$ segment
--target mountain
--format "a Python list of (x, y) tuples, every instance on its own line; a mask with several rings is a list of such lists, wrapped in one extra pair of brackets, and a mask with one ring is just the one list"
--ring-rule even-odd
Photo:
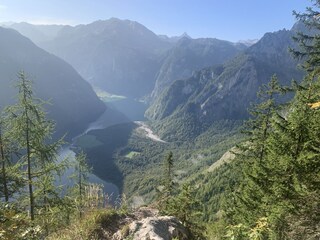
[(19, 22), (21, 23), (9, 23), (4, 26), (10, 28), (11, 28), (17, 31), (23, 35), (24, 36), (32, 40), (35, 44), (40, 45), (44, 42), (50, 41), (54, 39), (57, 35), (60, 30), (65, 26), (63, 25), (35, 25), (24, 22)]
[(295, 47), (292, 38), (294, 31), (282, 30), (277, 32), (265, 34), (262, 39), (239, 55), (224, 64), (206, 68), (193, 74), (193, 76), (187, 79), (174, 81), (163, 93), (155, 103), (147, 110), (146, 115), (149, 119), (157, 120), (157, 125), (158, 133), (166, 139), (171, 138), (175, 136), (182, 139), (195, 137), (210, 127), (214, 122), (227, 120), (234, 121), (246, 119), (248, 116), (247, 110), (251, 102), (255, 102), (257, 98), (256, 93), (261, 85), (268, 83), (272, 75), (276, 74), (279, 80), (282, 84), (289, 85), (292, 79), (301, 80), (303, 73), (297, 67), (297, 61), (293, 59), (291, 55), (288, 51), (288, 46)]
[(185, 38), (192, 39), (192, 37), (191, 37), (185, 32), (179, 36), (175, 36), (169, 37), (166, 35), (158, 35), (160, 38), (164, 40), (169, 42), (174, 43), (178, 42), (180, 39)]
[(62, 58), (69, 63), (89, 82), (93, 85), (109, 92), (136, 98), (147, 96), (152, 92), (152, 99), (156, 98), (163, 89), (176, 79), (181, 79), (191, 76), (193, 71), (216, 64), (220, 64), (233, 57), (247, 47), (243, 44), (229, 42), (216, 39), (193, 39), (186, 33), (176, 37), (158, 36), (139, 23), (132, 21), (112, 18), (104, 21), (97, 21), (87, 25), (69, 26), (51, 25), (45, 26), (22, 23), (14, 24), (10, 26), (29, 38), (42, 48)]
[(157, 98), (166, 86), (170, 85), (174, 80), (187, 78), (191, 76), (193, 71), (197, 70), (217, 64), (221, 64), (230, 59), (240, 52), (247, 48), (242, 44), (236, 44), (226, 41), (208, 38), (192, 39), (190, 37), (184, 36), (177, 42), (173, 48), (169, 50), (164, 59), (161, 67), (157, 75), (156, 80), (155, 87), (152, 93), (153, 99)]
[(170, 48), (172, 44), (162, 39), (142, 25), (136, 22), (127, 20), (121, 20), (113, 18), (103, 21), (97, 21), (87, 25), (79, 25), (74, 27), (68, 26), (64, 26), (53, 40), (42, 43), (39, 46), (52, 53), (60, 57), (69, 63), (88, 81), (93, 85), (112, 93), (138, 98), (148, 94), (153, 90), (155, 76), (160, 66), (159, 56), (164, 52)]
[(49, 100), (52, 105), (46, 105), (46, 109), (49, 113), (49, 117), (54, 119), (57, 123), (57, 134), (69, 133), (68, 137), (70, 138), (82, 132), (86, 126), (104, 112), (105, 108), (104, 103), (100, 101), (90, 86), (69, 64), (55, 56), (46, 52), (38, 47), (28, 39), (14, 30), (0, 27), (0, 89), (0, 104), (2, 108), (15, 101), (14, 96), (17, 96), (17, 89), (13, 88), (16, 77), (18, 71), (23, 70), (28, 74), (30, 79), (34, 82), (33, 87), (36, 96), (44, 100)]
[(258, 39), (248, 39), (246, 40), (242, 40), (238, 41), (238, 43), (243, 44), (249, 47), (258, 42), (260, 40)]

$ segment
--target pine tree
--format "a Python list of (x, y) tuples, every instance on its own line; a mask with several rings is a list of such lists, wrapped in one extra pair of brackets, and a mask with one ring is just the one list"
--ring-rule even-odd
[[(316, 197), (319, 193), (320, 153), (319, 145), (320, 141), (319, 133), (320, 129), (320, 123), (319, 112), (311, 108), (308, 103), (320, 100), (320, 93), (319, 80), (310, 72), (301, 84), (295, 86), (296, 94), (284, 119), (279, 119), (273, 123), (273, 134), (269, 144), (270, 151), (269, 158), (269, 162), (273, 163), (272, 176), (272, 198), (268, 201), (276, 203), (273, 207), (274, 210), (272, 216), (274, 224), (274, 231), (280, 236), (289, 232), (290, 225), (293, 223), (292, 219), (296, 218), (300, 221), (307, 221), (310, 226), (316, 222), (313, 218), (314, 213), (320, 211), (314, 206)], [(305, 214), (312, 212), (312, 214)]]
[[(41, 180), (43, 176), (50, 176), (51, 182), (55, 179), (50, 175), (62, 168), (56, 163), (56, 157), (58, 148), (62, 144), (62, 140), (52, 143), (51, 136), (54, 128), (54, 124), (46, 119), (45, 113), (43, 109), (44, 102), (41, 100), (34, 97), (32, 86), (32, 82), (29, 80), (24, 72), (18, 72), (18, 82), (17, 87), (19, 91), (17, 104), (8, 107), (6, 110), (8, 116), (7, 120), (8, 126), (8, 133), (15, 142), (14, 143), (19, 150), (21, 156), (19, 161), (23, 163), (25, 167), (21, 169), (25, 171), (27, 186), (28, 188), (30, 216), (31, 220), (35, 219), (36, 210), (35, 189), (36, 182)], [(41, 196), (45, 198), (46, 194)]]
[(191, 183), (185, 183), (180, 190), (179, 193), (171, 198), (168, 207), (168, 214), (172, 215), (178, 218), (187, 228), (190, 232), (190, 239), (207, 239), (204, 237), (205, 233), (205, 228), (201, 223), (202, 211), (201, 213), (202, 208), (202, 204), (197, 200), (196, 195), (195, 189), (192, 187)]
[(1, 166), (0, 183), (2, 187), (0, 189), (0, 196), (4, 198), (5, 202), (9, 202), (9, 200), (14, 194), (18, 193), (23, 186), (23, 179), (19, 173), (21, 165), (19, 161), (13, 161), (13, 157), (17, 150), (13, 144), (12, 139), (10, 139), (10, 134), (8, 134), (6, 121), (7, 121), (4, 115), (0, 117), (0, 156)]
[(3, 137), (3, 127), (2, 120), (0, 117), (0, 153), (1, 165), (2, 177), (3, 193), (4, 197), (6, 202), (9, 202), (9, 195), (8, 184), (7, 167), (5, 153), (5, 145)]
[(173, 167), (174, 163), (173, 158), (173, 154), (174, 153), (170, 152), (164, 160), (164, 166), (163, 171), (164, 171), (162, 179), (163, 188), (160, 192), (159, 201), (160, 199), (160, 207), (163, 212), (167, 212), (171, 201), (173, 196), (174, 187), (173, 174)]
[(75, 201), (76, 199), (76, 206), (78, 209), (79, 213), (79, 217), (82, 218), (84, 210), (84, 204), (86, 200), (85, 198), (86, 196), (86, 187), (88, 187), (88, 180), (91, 169), (88, 165), (87, 162), (87, 157), (85, 153), (84, 152), (80, 152), (80, 153), (76, 155), (74, 166), (75, 166), (75, 171), (73, 175), (71, 176), (74, 180), (75, 182), (75, 186), (74, 186), (72, 195), (76, 196)]
[(239, 148), (235, 153), (237, 157), (237, 162), (241, 162), (240, 172), (241, 170), (242, 181), (234, 196), (234, 200), (230, 202), (226, 210), (230, 222), (233, 223), (242, 222), (249, 226), (254, 226), (258, 218), (265, 215), (266, 209), (264, 203), (264, 199), (266, 195), (270, 194), (269, 185), (270, 187), (270, 181), (269, 176), (271, 173), (268, 165), (266, 161), (267, 151), (268, 153), (267, 143), (271, 133), (271, 126), (273, 115), (281, 109), (277, 102), (279, 95), (285, 92), (284, 88), (280, 86), (276, 76), (273, 76), (268, 85), (263, 85), (258, 94), (259, 100), (260, 102), (254, 105), (250, 111), (253, 118), (247, 121), (244, 127), (244, 132), (248, 137), (247, 141), (237, 147)]
[[(241, 154), (238, 154), (238, 161), (242, 161), (241, 167), (243, 170), (241, 183), (236, 192), (232, 210), (228, 212), (229, 219), (234, 226), (231, 230), (242, 228), (241, 236), (248, 237), (253, 230), (257, 229), (258, 222), (264, 222), (265, 229), (259, 229), (265, 239), (291, 239), (293, 219), (307, 222), (310, 226), (319, 220), (312, 212), (319, 212), (315, 204), (316, 197), (319, 192), (319, 169), (320, 151), (319, 147), (320, 139), (319, 135), (320, 125), (319, 113), (310, 107), (309, 102), (319, 101), (320, 91), (318, 78), (315, 82), (314, 75), (308, 74), (301, 84), (294, 84), (292, 88), (295, 92), (295, 97), (285, 109), (281, 111), (275, 108), (269, 118), (260, 118), (268, 121), (269, 127), (266, 135), (263, 128), (255, 128), (256, 132), (249, 131), (252, 135), (241, 150)], [(255, 126), (264, 126), (261, 123)]]
[[(295, 93), (293, 100), (281, 111), (275, 109), (270, 118), (267, 136), (258, 127), (255, 133), (249, 125), (249, 131), (255, 138), (250, 138), (241, 149), (241, 153), (238, 157), (238, 162), (242, 161), (241, 167), (246, 169), (242, 175), (242, 180), (234, 201), (235, 205), (234, 211), (229, 212), (229, 218), (234, 225), (234, 230), (241, 225), (244, 232), (241, 236), (249, 236), (259, 223), (264, 222), (263, 239), (304, 239), (318, 227), (320, 212), (319, 208), (320, 180), (320, 114), (317, 108), (317, 104), (320, 100), (320, 72), (319, 65), (320, 55), (319, 51), (320, 43), (320, 37), (313, 31), (320, 29), (319, 12), (309, 8), (305, 14), (296, 14), (297, 17), (309, 27), (310, 33), (299, 33), (295, 39), (300, 43), (300, 50), (292, 50), (295, 56), (305, 60), (303, 67), (307, 73), (301, 85), (293, 81), (292, 89)], [(315, 1), (315, 7), (320, 7), (320, 1)]]
[(165, 190), (166, 197), (168, 197), (172, 196), (173, 192), (173, 184), (174, 186), (173, 177), (173, 154), (174, 153), (170, 152), (169, 153), (165, 160), (165, 177), (164, 181), (165, 185)]

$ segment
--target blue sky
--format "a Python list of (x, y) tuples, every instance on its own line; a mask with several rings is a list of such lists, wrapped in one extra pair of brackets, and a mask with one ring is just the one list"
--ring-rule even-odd
[(19, 22), (24, 21), (37, 24), (69, 24), (74, 25), (82, 23), (89, 23), (101, 19), (108, 19), (112, 17), (134, 20), (141, 23), (157, 34), (166, 34), (170, 36), (179, 35), (186, 32), (194, 38), (203, 37), (213, 37), (233, 41), (249, 39), (256, 39), (262, 37), (265, 32), (270, 32), (279, 30), (285, 28), (290, 29), (295, 21), (291, 10), (304, 11), (306, 7), (311, 5), (310, 1), (306, 0), (0, 0), (0, 22), (14, 21)]

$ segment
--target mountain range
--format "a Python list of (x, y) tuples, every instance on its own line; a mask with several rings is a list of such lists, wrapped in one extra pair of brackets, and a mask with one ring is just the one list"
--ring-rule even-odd
[(292, 79), (300, 80), (303, 74), (297, 67), (297, 63), (287, 49), (295, 46), (292, 38), (297, 30), (304, 30), (298, 23), (291, 29), (266, 34), (258, 41), (254, 40), (249, 43), (236, 43), (210, 38), (193, 39), (185, 33), (179, 37), (170, 38), (164, 35), (157, 35), (139, 23), (132, 21), (112, 18), (104, 21), (97, 21), (87, 25), (67, 26), (53, 25), (47, 27), (22, 23), (10, 25), (15, 29), (26, 35), (42, 48), (60, 57), (73, 66), (80, 74), (86, 80), (92, 85), (110, 92), (134, 98), (147, 99), (150, 105), (145, 114), (149, 120), (156, 123), (157, 129), (163, 137), (172, 135), (195, 137), (212, 125), (213, 121), (228, 120), (242, 120), (248, 117), (247, 110), (251, 102), (256, 101), (256, 93), (261, 85), (267, 83), (273, 74), (277, 75), (282, 84), (289, 85)]
[(233, 57), (247, 47), (245, 44), (231, 42), (215, 39), (193, 39), (185, 33), (178, 37), (168, 37), (164, 35), (157, 35), (142, 25), (133, 21), (112, 18), (104, 21), (98, 21), (85, 25), (70, 26), (50, 25), (46, 27), (39, 25), (33, 25), (25, 23), (17, 23), (9, 26), (32, 40), (39, 46), (47, 51), (60, 57), (69, 63), (79, 72), (81, 76), (94, 86), (98, 87), (111, 93), (137, 98), (151, 97), (152, 102), (163, 88), (175, 80), (189, 77), (194, 71), (223, 62)]
[(163, 35), (157, 35), (142, 25), (133, 21), (112, 18), (104, 21), (97, 21), (87, 25), (67, 26), (40, 26), (23, 23), (10, 25), (27, 36), (44, 49), (60, 57), (72, 65), (80, 74), (83, 78), (93, 85), (109, 92), (136, 98), (142, 98), (147, 99), (150, 105), (145, 114), (147, 118), (153, 122), (162, 136), (194, 137), (201, 133), (211, 126), (213, 122), (223, 120), (242, 120), (248, 117), (247, 109), (256, 99), (256, 93), (261, 85), (267, 83), (273, 74), (277, 75), (282, 84), (289, 85), (292, 79), (300, 80), (303, 74), (297, 67), (297, 63), (288, 51), (288, 47), (294, 47), (293, 37), (297, 29), (301, 31), (301, 27), (298, 23), (290, 30), (283, 30), (271, 33), (267, 33), (258, 41), (254, 40), (249, 43), (236, 43), (210, 38), (193, 39), (185, 33), (179, 37), (170, 38)]
[(304, 73), (297, 68), (298, 61), (293, 59), (289, 51), (289, 47), (294, 48), (296, 46), (292, 38), (295, 34), (295, 30), (282, 30), (274, 33), (266, 33), (258, 42), (231, 59), (222, 64), (203, 69), (194, 73), (191, 77), (184, 79), (175, 81), (168, 87), (164, 90), (158, 100), (153, 103), (146, 112), (146, 116), (150, 119), (157, 122), (157, 127), (160, 133), (163, 137), (178, 136), (183, 139), (191, 137), (195, 137), (210, 127), (215, 121), (226, 120), (245, 120), (248, 116), (248, 109), (251, 103), (257, 100), (257, 93), (259, 89), (263, 84), (267, 84), (273, 74), (276, 74), (281, 84), (286, 85), (290, 85), (292, 79), (300, 81)]
[(0, 98), (1, 108), (13, 103), (18, 90), (14, 88), (17, 72), (23, 70), (33, 82), (35, 96), (51, 103), (45, 106), (50, 118), (53, 118), (57, 123), (57, 134), (61, 136), (65, 133), (68, 133), (68, 139), (82, 132), (87, 125), (101, 115), (105, 110), (105, 105), (96, 95), (92, 88), (73, 68), (70, 64), (38, 47), (31, 41), (14, 30), (4, 28), (0, 27), (0, 86)]
[(158, 97), (165, 87), (171, 84), (175, 80), (190, 77), (194, 71), (217, 64), (221, 64), (235, 56), (247, 47), (243, 44), (237, 44), (222, 40), (209, 38), (191, 39), (190, 37), (184, 36), (166, 53), (156, 77), (155, 86), (152, 92), (151, 96), (154, 100)]
[[(35, 36), (31, 33), (28, 37), (34, 41), (41, 47), (51, 53), (52, 53), (68, 62), (79, 72), (82, 77), (95, 86), (115, 94), (138, 98), (148, 94), (153, 88), (155, 74), (160, 66), (159, 56), (165, 51), (170, 48), (171, 43), (162, 39), (142, 25), (133, 21), (112, 18), (105, 21), (98, 21), (85, 25), (79, 25), (74, 27), (66, 26), (60, 29), (54, 38), (47, 41), (36, 42)], [(16, 29), (22, 31), (15, 26)]]

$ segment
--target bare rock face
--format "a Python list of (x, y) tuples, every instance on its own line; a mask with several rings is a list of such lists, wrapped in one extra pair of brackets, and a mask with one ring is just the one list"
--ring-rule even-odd
[[(113, 235), (112, 240), (122, 240), (126, 239), (141, 240), (170, 240), (176, 238), (183, 240), (188, 240), (188, 232), (181, 222), (174, 217), (170, 216), (160, 216), (156, 213), (147, 211), (148, 212), (142, 212), (142, 214), (138, 219), (131, 222), (126, 225), (118, 231)], [(147, 216), (148, 217), (139, 218), (143, 216)]]

